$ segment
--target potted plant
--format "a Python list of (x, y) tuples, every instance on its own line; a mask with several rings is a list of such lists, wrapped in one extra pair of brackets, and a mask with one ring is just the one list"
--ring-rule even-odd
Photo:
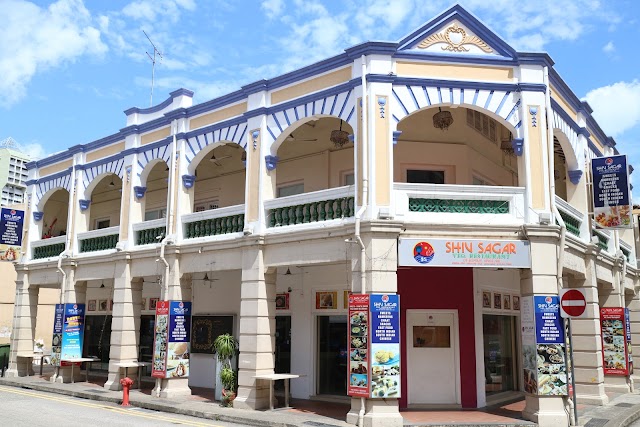
[(231, 334), (224, 334), (217, 337), (214, 341), (213, 346), (219, 365), (218, 375), (222, 386), (222, 393), (221, 391), (222, 402), (224, 406), (232, 406), (232, 402), (235, 398), (236, 373), (231, 366), (231, 358), (235, 355), (238, 348), (238, 341)]

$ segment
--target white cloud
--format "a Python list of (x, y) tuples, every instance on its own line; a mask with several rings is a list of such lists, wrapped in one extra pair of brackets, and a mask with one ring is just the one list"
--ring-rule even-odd
[(44, 146), (38, 143), (30, 143), (20, 147), (22, 152), (28, 156), (32, 160), (36, 160), (41, 159), (48, 156), (51, 153), (48, 153)]
[(585, 99), (593, 109), (593, 115), (604, 132), (614, 137), (618, 136), (640, 124), (640, 105), (637, 101), (640, 96), (640, 80), (636, 79), (630, 82), (619, 82), (592, 90), (586, 94)]
[(611, 41), (610, 41), (602, 48), (603, 52), (608, 53), (613, 53), (615, 50), (616, 49), (614, 43)]
[(2, 6), (4, 18), (0, 32), (0, 76), (0, 106), (9, 107), (24, 97), (29, 83), (36, 73), (72, 62), (85, 55), (103, 55), (108, 49), (101, 39), (100, 32), (93, 24), (90, 14), (83, 4), (81, 0), (60, 0), (52, 4), (46, 9), (38, 7), (32, 3), (21, 0), (5, 0)]
[(284, 0), (264, 0), (261, 4), (261, 9), (263, 9), (269, 19), (272, 19), (280, 16), (284, 8)]

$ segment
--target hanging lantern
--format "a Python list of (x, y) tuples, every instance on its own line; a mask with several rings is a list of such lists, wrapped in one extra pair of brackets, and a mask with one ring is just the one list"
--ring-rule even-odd
[(443, 131), (448, 130), (449, 126), (453, 123), (453, 117), (449, 111), (442, 111), (440, 107), (438, 112), (433, 117), (433, 123), (434, 127)]

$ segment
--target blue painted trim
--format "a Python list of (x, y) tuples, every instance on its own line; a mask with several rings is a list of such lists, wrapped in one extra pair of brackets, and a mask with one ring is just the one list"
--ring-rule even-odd
[(88, 209), (91, 203), (91, 200), (85, 199), (80, 199), (79, 201), (78, 199), (79, 205), (79, 207), (81, 211), (84, 211)]
[(149, 114), (158, 112), (170, 105), (176, 97), (185, 95), (183, 96), (193, 97), (194, 92), (183, 88), (170, 92), (170, 97), (158, 105), (147, 108), (143, 108), (133, 107), (128, 109), (123, 112), (128, 116), (134, 113), (145, 114)]
[(170, 96), (174, 98), (181, 96), (193, 97), (194, 93), (193, 91), (184, 88), (180, 88), (172, 92), (170, 92)]
[(189, 139), (193, 137), (198, 136), (223, 129), (227, 127), (231, 127), (235, 125), (246, 124), (246, 119), (241, 116), (236, 118), (230, 119), (223, 122), (220, 122), (190, 131), (184, 134), (184, 139)]
[(530, 92), (537, 92), (546, 93), (546, 89), (547, 89), (546, 85), (542, 84), (528, 83), (519, 83), (518, 86), (520, 91), (525, 92), (525, 91)]
[(164, 117), (169, 121), (170, 121), (182, 118), (187, 118), (188, 116), (188, 112), (187, 108), (179, 108), (168, 112), (164, 114)]
[[(288, 101), (269, 107), (263, 107), (267, 114), (273, 114), (288, 109), (294, 108), (298, 106), (316, 101), (349, 91), (361, 84), (360, 78), (356, 78), (319, 92), (308, 95)], [(244, 114), (246, 115), (257, 110), (251, 110)]]
[(568, 173), (569, 178), (571, 182), (575, 185), (579, 183), (581, 178), (583, 174), (583, 170), (569, 170)]
[(398, 42), (379, 41), (368, 41), (345, 49), (346, 54), (350, 59), (354, 60), (359, 58), (363, 55), (379, 54), (384, 55), (393, 55), (398, 50), (399, 44)]
[(147, 187), (141, 186), (134, 186), (134, 192), (136, 199), (142, 199), (144, 196), (147, 190)]
[(591, 150), (596, 156), (601, 157), (603, 156), (603, 154), (591, 139), (590, 137), (588, 140), (588, 145)]
[(397, 144), (398, 140), (402, 133), (402, 131), (393, 131), (392, 136), (393, 144), (394, 146)]
[(515, 155), (519, 157), (523, 155), (524, 139), (522, 138), (518, 138), (516, 139), (512, 139), (511, 143), (513, 151), (514, 151)]
[(182, 175), (182, 180), (183, 186), (187, 189), (188, 189), (192, 188), (194, 184), (196, 179), (196, 175), (192, 175), (184, 174), (186, 175)]
[(432, 52), (408, 51), (401, 51), (393, 54), (393, 58), (398, 59), (402, 59), (435, 62), (483, 65), (498, 66), (515, 66), (519, 65), (517, 60), (494, 55), (490, 56), (481, 56), (468, 54), (464, 55)]
[(222, 96), (188, 108), (187, 111), (187, 117), (193, 117), (203, 113), (207, 113), (226, 106), (237, 103), (240, 101), (246, 101), (246, 94), (242, 90), (238, 90)]
[(606, 135), (599, 125), (590, 114), (586, 119), (587, 127), (597, 139), (601, 141), (605, 146), (612, 147), (616, 145), (614, 140)]
[(546, 66), (550, 69), (553, 67), (554, 63), (553, 59), (545, 52), (517, 52), (517, 59), (518, 65), (527, 64)]
[(35, 222), (39, 222), (43, 218), (44, 212), (40, 212), (34, 211), (33, 213), (33, 217)]
[(586, 138), (590, 138), (591, 134), (590, 133), (586, 127), (581, 127), (579, 131), (578, 130), (578, 135), (581, 135), (585, 137)]
[(270, 171), (276, 169), (279, 158), (278, 156), (267, 155), (266, 157), (265, 155), (265, 162), (267, 170)]
[(519, 92), (523, 90), (543, 92), (547, 89), (544, 85), (530, 84), (490, 83), (492, 82), (478, 82), (451, 80), (429, 79), (423, 78), (401, 77), (393, 75), (388, 75), (370, 74), (366, 76), (368, 82), (390, 83), (399, 86), (420, 86), (427, 87), (464, 89), (497, 91), (510, 92)]
[(551, 104), (552, 110), (558, 114), (569, 126), (571, 129), (577, 133), (581, 133), (584, 128), (580, 127), (568, 114), (567, 112), (563, 110), (561, 106), (551, 97)]

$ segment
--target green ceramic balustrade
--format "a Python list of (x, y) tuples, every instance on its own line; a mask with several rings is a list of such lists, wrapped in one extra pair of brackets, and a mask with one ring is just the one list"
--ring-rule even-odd
[(59, 256), (65, 249), (65, 243), (58, 243), (54, 244), (45, 246), (41, 246), (33, 248), (33, 259), (40, 259)]
[(468, 213), (491, 214), (507, 214), (511, 211), (509, 201), (483, 200), (465, 200), (443, 199), (419, 198), (409, 198), (409, 212), (416, 212), (443, 213)]
[(567, 231), (572, 234), (579, 237), (580, 235), (580, 231), (581, 221), (577, 219), (565, 212), (561, 210), (559, 210), (561, 216), (565, 224)]
[(166, 234), (166, 225), (161, 227), (150, 228), (148, 229), (144, 229), (137, 231), (136, 241), (136, 245), (143, 245), (147, 244), (158, 243)]
[(193, 238), (210, 236), (227, 234), (231, 233), (242, 232), (244, 228), (244, 214), (237, 214), (225, 217), (200, 220), (186, 223), (185, 226), (185, 232), (186, 238)]
[(103, 236), (92, 238), (88, 238), (80, 241), (80, 252), (82, 253), (89, 252), (112, 249), (115, 249), (119, 238), (119, 234), (115, 234), (111, 235)]
[(625, 249), (627, 248), (622, 247), (620, 248), (627, 261), (627, 262), (631, 262), (631, 254), (630, 250)]
[(274, 227), (326, 221), (340, 218), (353, 217), (355, 213), (355, 208), (354, 197), (345, 197), (335, 199), (312, 202), (304, 204), (276, 208), (269, 211), (269, 226)]
[(592, 235), (597, 237), (598, 241), (597, 246), (603, 250), (608, 250), (609, 240), (609, 238), (605, 235), (601, 233), (594, 231)]

